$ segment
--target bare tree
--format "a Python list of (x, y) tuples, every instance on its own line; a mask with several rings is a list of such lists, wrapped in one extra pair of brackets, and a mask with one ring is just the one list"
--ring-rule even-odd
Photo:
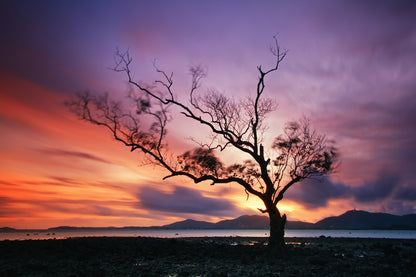
[[(266, 154), (263, 143), (265, 128), (264, 119), (276, 106), (274, 100), (264, 97), (265, 85), (265, 77), (276, 71), (286, 55), (286, 51), (282, 51), (275, 36), (275, 44), (271, 49), (274, 59), (274, 66), (265, 71), (261, 66), (257, 67), (259, 75), (255, 93), (251, 98), (236, 100), (215, 90), (200, 93), (201, 80), (206, 76), (202, 67), (191, 67), (192, 82), (187, 101), (182, 101), (177, 98), (173, 90), (173, 76), (155, 66), (155, 70), (162, 76), (151, 85), (135, 81), (132, 76), (131, 67), (132, 59), (128, 52), (117, 51), (115, 55), (115, 71), (125, 73), (129, 82), (136, 90), (129, 95), (130, 103), (134, 104), (134, 109), (125, 108), (121, 103), (112, 101), (105, 95), (98, 96), (85, 92), (68, 102), (70, 109), (84, 120), (106, 127), (115, 138), (133, 151), (138, 150), (146, 154), (154, 164), (161, 165), (167, 172), (165, 179), (177, 176), (186, 176), (195, 183), (207, 181), (211, 184), (237, 183), (243, 187), (246, 193), (259, 197), (265, 205), (264, 209), (258, 209), (263, 213), (268, 213), (270, 220), (270, 245), (284, 247), (284, 230), (286, 215), (280, 213), (277, 205), (283, 198), (286, 191), (295, 184), (305, 179), (329, 173), (333, 170), (336, 153), (333, 143), (310, 128), (309, 120), (305, 119), (288, 123), (281, 135), (277, 136)], [(206, 143), (199, 141), (198, 147), (175, 157), (168, 148), (166, 136), (171, 110), (205, 127), (212, 134)], [(225, 166), (218, 156), (225, 148), (232, 148), (247, 155), (248, 159), (242, 162)]]

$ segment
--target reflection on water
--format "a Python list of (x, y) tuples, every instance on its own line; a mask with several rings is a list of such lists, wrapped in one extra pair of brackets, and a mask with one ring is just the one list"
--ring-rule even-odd
[(307, 246), (311, 244), (308, 242), (286, 242), (285, 244), (289, 245), (300, 246)]
[[(137, 236), (148, 237), (173, 238), (178, 237), (265, 237), (269, 237), (269, 232), (265, 230), (176, 230), (126, 229), (107, 230), (54, 230), (54, 232), (44, 230), (28, 231), (0, 232), (0, 240), (54, 239), (61, 239), (75, 237), (99, 237), (103, 236), (110, 237), (139, 237)], [(323, 236), (328, 237), (363, 238), (382, 238), (405, 239), (416, 239), (416, 230), (285, 230), (285, 237), (318, 237)]]

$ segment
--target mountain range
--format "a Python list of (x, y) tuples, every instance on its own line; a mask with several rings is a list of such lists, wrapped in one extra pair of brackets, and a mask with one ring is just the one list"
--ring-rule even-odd
[[(409, 229), (416, 230), (416, 214), (412, 214), (400, 216), (384, 213), (372, 213), (364, 211), (354, 210), (350, 210), (341, 215), (326, 218), (315, 223), (311, 223), (299, 221), (288, 221), (286, 224), (286, 229), (344, 229), (348, 230), (359, 229), (389, 229), (404, 230)], [(64, 226), (47, 229), (51, 231), (57, 230), (95, 229), (269, 229), (269, 220), (267, 216), (255, 215), (245, 215), (234, 219), (228, 220), (223, 220), (215, 223), (203, 221), (198, 221), (190, 219), (162, 226), (144, 227), (106, 227), (102, 228), (90, 227), (76, 227)], [(15, 229), (6, 227), (0, 228), (0, 232), (19, 231)]]
[[(311, 223), (299, 221), (288, 221), (286, 224), (286, 229), (416, 229), (416, 214), (411, 214), (402, 216), (398, 216), (385, 213), (372, 213), (364, 211), (352, 210), (340, 215), (326, 218), (315, 223)], [(269, 220), (267, 216), (253, 215), (249, 216), (245, 215), (231, 220), (223, 220), (216, 223), (212, 223), (203, 221), (196, 221), (190, 219), (159, 227), (165, 229), (269, 229)]]

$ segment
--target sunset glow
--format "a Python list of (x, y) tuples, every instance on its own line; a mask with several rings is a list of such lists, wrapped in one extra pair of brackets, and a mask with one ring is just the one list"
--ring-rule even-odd
[[(129, 49), (134, 59), (132, 75), (140, 81), (152, 83), (156, 75), (152, 64), (155, 59), (157, 66), (174, 74), (174, 92), (186, 102), (190, 84), (189, 67), (198, 63), (206, 67), (208, 73), (200, 90), (216, 89), (236, 98), (245, 97), (255, 91), (258, 65), (268, 66), (274, 62), (269, 48), (276, 33), (282, 47), (289, 50), (278, 71), (267, 79), (265, 96), (277, 99), (278, 109), (270, 114), (264, 142), (270, 142), (281, 133), (285, 122), (307, 115), (314, 127), (336, 141), (340, 154), (341, 165), (335, 174), (318, 181), (305, 181), (290, 189), (279, 207), (290, 219), (312, 222), (353, 209), (400, 214), (407, 214), (416, 212), (416, 67), (413, 63), (416, 59), (416, 5), (411, 1), (250, 1), (180, 1), (75, 1), (8, 1), (0, 12), (0, 29), (2, 36), (0, 59), (0, 227), (27, 228), (46, 228), (64, 225), (79, 226), (151, 226), (162, 225), (189, 218), (197, 220), (216, 221), (233, 218), (246, 214), (258, 214), (263, 204), (254, 196), (247, 197), (243, 188), (235, 184), (211, 186), (207, 183), (195, 184), (184, 178), (161, 179), (167, 174), (163, 169), (146, 163), (142, 153), (132, 152), (113, 139), (108, 131), (79, 120), (63, 103), (80, 91), (108, 92), (111, 97), (123, 99), (128, 91), (126, 76), (111, 70), (115, 48)], [(179, 116), (173, 119), (168, 131), (170, 149), (177, 154), (196, 146), (190, 138), (209, 139), (207, 130)], [(224, 162), (240, 161), (246, 157), (225, 151)]]

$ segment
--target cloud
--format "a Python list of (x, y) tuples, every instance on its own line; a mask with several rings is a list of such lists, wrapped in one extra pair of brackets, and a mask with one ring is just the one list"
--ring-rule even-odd
[(374, 180), (367, 182), (363, 185), (359, 187), (352, 189), (352, 194), (356, 200), (363, 203), (367, 202), (371, 202), (385, 199), (392, 194), (393, 190), (400, 184), (400, 180), (399, 176), (391, 173), (387, 173), (383, 172)]
[(37, 150), (39, 151), (46, 154), (61, 156), (69, 157), (73, 157), (91, 160), (106, 163), (111, 164), (111, 162), (95, 155), (83, 152), (75, 151), (64, 150), (62, 149), (49, 148), (47, 149), (41, 149)]
[(411, 201), (416, 201), (416, 188), (414, 187), (400, 187), (396, 192), (394, 197), (398, 200)]
[(104, 217), (136, 217), (140, 215), (133, 210), (133, 203), (129, 201), (122, 201), (118, 200), (112, 201), (102, 201), (87, 199), (76, 199), (72, 200), (60, 198), (46, 199), (39, 200), (37, 199), (15, 199), (7, 198), (1, 199), (0, 197), (0, 207), (10, 204), (20, 204), (29, 205), (33, 207), (30, 211), (19, 209), (1, 209), (0, 215), (12, 217), (19, 215), (19, 216), (23, 215), (28, 216), (28, 215), (37, 216), (42, 213), (59, 213), (63, 216), (68, 215), (80, 215), (84, 216), (88, 215)]
[(4, 214), (4, 211), (8, 211), (5, 208), (5, 207), (10, 201), (11, 200), (7, 197), (0, 197), (0, 215)]
[[(33, 211), (17, 209), (13, 209), (9, 207), (14, 205), (13, 204), (17, 203), (17, 202), (14, 198), (8, 197), (0, 197), (0, 218), (6, 219), (8, 218), (12, 218), (30, 216), (33, 214)], [(0, 225), (0, 227), (5, 227), (3, 226)]]
[(385, 78), (380, 77), (380, 85), (363, 88), (352, 88), (351, 99), (335, 99), (322, 110), (315, 113), (312, 121), (319, 124), (318, 130), (326, 130), (329, 136), (335, 140), (339, 148), (343, 166), (342, 170), (344, 174), (355, 175), (354, 178), (368, 179), (371, 175), (375, 176), (381, 170), (387, 168), (399, 174), (404, 181), (416, 180), (416, 162), (415, 158), (416, 152), (416, 130), (414, 126), (416, 115), (414, 108), (416, 104), (416, 99), (413, 95), (416, 87), (403, 81), (397, 83), (391, 82), (385, 82)]
[[(358, 186), (352, 186), (342, 183), (334, 183), (328, 178), (324, 176), (318, 179), (306, 179), (293, 187), (285, 193), (285, 198), (298, 201), (306, 207), (311, 208), (325, 207), (330, 199), (352, 199), (358, 204), (384, 205), (386, 209), (397, 211), (412, 211), (414, 204), (411, 203), (416, 201), (416, 188), (409, 186), (405, 186), (402, 178), (397, 174), (387, 171), (382, 171), (374, 178)], [(399, 208), (398, 202), (403, 203)]]
[(64, 185), (71, 184), (71, 185), (75, 184), (79, 184), (79, 181), (75, 180), (76, 179), (66, 177), (58, 176), (48, 176), (48, 178), (53, 180), (58, 182), (52, 184), (60, 185)]
[(142, 187), (138, 196), (140, 200), (140, 206), (145, 209), (165, 212), (178, 213), (205, 214), (206, 215), (221, 215), (235, 210), (235, 208), (228, 200), (205, 197), (199, 191), (184, 187), (176, 186), (175, 185), (173, 193), (168, 193), (149, 187)]
[[(333, 40), (333, 44), (322, 44), (323, 47), (331, 45), (327, 55), (316, 55), (317, 63), (305, 63), (311, 72), (307, 83), (314, 84), (320, 89), (315, 93), (317, 97), (311, 103), (318, 101), (320, 109), (313, 110), (315, 120), (321, 129), (325, 129), (339, 144), (344, 165), (351, 168), (358, 178), (364, 179), (383, 168), (391, 168), (400, 174), (401, 178), (415, 178), (416, 130), (413, 126), (416, 119), (414, 93), (416, 89), (414, 79), (416, 68), (412, 63), (416, 58), (415, 22), (412, 16), (416, 10), (415, 1), (382, 1), (377, 6), (365, 1), (348, 2), (324, 5), (320, 12), (335, 20), (336, 24), (328, 24), (328, 18), (323, 17), (324, 21), (316, 20), (322, 28), (321, 37)], [(357, 163), (365, 160), (368, 164), (364, 168), (354, 168)], [(355, 20), (339, 21), (340, 16), (347, 16)], [(318, 70), (321, 66), (329, 72)], [(360, 177), (357, 170), (362, 170)], [(343, 35), (333, 35), (341, 32)]]
[(291, 190), (288, 190), (285, 196), (286, 198), (298, 201), (304, 205), (309, 208), (314, 208), (323, 207), (327, 205), (329, 199), (347, 197), (350, 193), (350, 188), (342, 183), (334, 183), (326, 177), (322, 177), (318, 179), (307, 179), (294, 186)]
[(411, 204), (412, 203), (405, 203), (402, 201), (390, 201), (384, 206), (383, 207), (382, 211), (385, 212), (394, 214), (399, 215), (414, 214), (416, 211), (416, 206)]
[(359, 203), (364, 203), (362, 204), (370, 203), (375, 204), (380, 203), (380, 205), (385, 205), (388, 210), (393, 212), (400, 211), (400, 215), (408, 211), (412, 211), (416, 205), (416, 188), (407, 184), (405, 179), (401, 177), (398, 173), (394, 173), (387, 171), (382, 171), (372, 180), (365, 183), (358, 187), (351, 188), (351, 196)]

